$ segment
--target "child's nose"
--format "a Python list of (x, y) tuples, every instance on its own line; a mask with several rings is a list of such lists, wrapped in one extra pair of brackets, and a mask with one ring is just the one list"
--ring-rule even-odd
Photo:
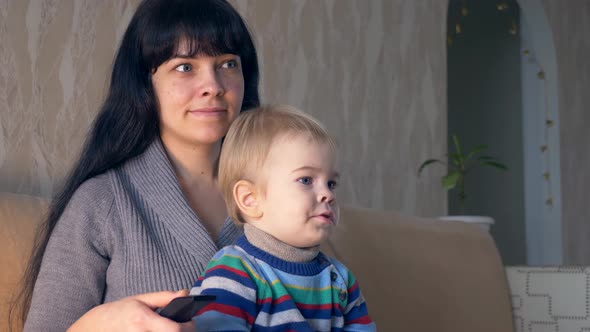
[(319, 201), (322, 203), (327, 203), (331, 204), (334, 200), (335, 198), (334, 192), (328, 188), (323, 188), (323, 189), (320, 193), (319, 197)]

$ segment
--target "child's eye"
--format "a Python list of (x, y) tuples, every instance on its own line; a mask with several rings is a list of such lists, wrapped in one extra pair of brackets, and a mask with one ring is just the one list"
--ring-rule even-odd
[(298, 179), (298, 182), (302, 183), (304, 185), (311, 185), (313, 183), (313, 179), (310, 177), (303, 177)]
[(191, 64), (185, 63), (186, 64), (182, 64), (176, 67), (175, 70), (181, 72), (188, 72), (192, 70), (192, 66)]
[(334, 190), (337, 186), (337, 181), (335, 181), (331, 180), (333, 181), (328, 181), (328, 186), (330, 190)]

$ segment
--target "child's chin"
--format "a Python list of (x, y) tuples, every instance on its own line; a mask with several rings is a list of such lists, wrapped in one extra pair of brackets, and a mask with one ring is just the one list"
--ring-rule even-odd
[(300, 248), (309, 248), (316, 247), (326, 242), (329, 238), (331, 233), (331, 229), (325, 229), (320, 234), (316, 234), (313, 237), (309, 236), (305, 238), (301, 238), (297, 239), (299, 241), (294, 241), (290, 242), (284, 241), (292, 246)]
[(326, 241), (322, 239), (323, 240), (308, 241), (301, 243), (301, 242), (296, 245), (293, 246), (302, 249), (311, 248), (319, 246), (322, 243)]

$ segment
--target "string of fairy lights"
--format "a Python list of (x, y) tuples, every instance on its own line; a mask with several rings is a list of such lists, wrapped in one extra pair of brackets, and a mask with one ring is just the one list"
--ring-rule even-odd
[(546, 170), (542, 175), (543, 178), (546, 184), (547, 196), (545, 202), (546, 206), (553, 207), (553, 197), (551, 175), (550, 170), (549, 172), (551, 159), (549, 145), (548, 143), (550, 139), (551, 131), (554, 125), (554, 122), (550, 113), (547, 90), (546, 86), (547, 86), (545, 71), (528, 49), (524, 49), (523, 54), (527, 59), (530, 62), (534, 63), (538, 68), (537, 75), (537, 79), (541, 82), (541, 87), (539, 95), (540, 101), (539, 105), (542, 105), (542, 111), (545, 118), (543, 136), (544, 143), (540, 145), (539, 150), (542, 155), (543, 163)]
[[(452, 28), (447, 33), (447, 42), (448, 46), (452, 45), (455, 38), (459, 35), (463, 33), (463, 23), (460, 19), (469, 16), (470, 12), (469, 8), (467, 4), (468, 0), (462, 0), (458, 15), (458, 20), (452, 24)], [(504, 13), (509, 20), (509, 25), (507, 30), (509, 34), (514, 35), (518, 35), (518, 25), (515, 18), (511, 16), (508, 10), (510, 7), (507, 1), (500, 1), (496, 3), (495, 8), (500, 12)]]
[[(550, 169), (551, 161), (549, 143), (554, 122), (551, 115), (548, 101), (547, 86), (545, 71), (532, 54), (530, 50), (525, 48), (522, 53), (529, 63), (533, 63), (537, 68), (537, 78), (541, 85), (539, 96), (541, 99), (539, 105), (542, 105), (542, 112), (545, 118), (544, 128), (542, 137), (543, 143), (539, 146), (539, 150), (542, 155), (543, 165), (545, 170), (541, 175), (545, 183), (546, 191), (545, 205), (552, 208), (554, 201)], [(447, 32), (447, 42), (448, 48), (452, 46), (455, 39), (464, 32), (464, 23), (462, 19), (470, 15), (470, 12), (467, 0), (461, 0), (461, 4), (459, 8), (459, 13), (452, 13), (457, 15), (457, 22), (450, 22), (449, 28)], [(510, 6), (506, 0), (496, 2), (495, 9), (505, 14), (508, 21), (507, 32), (511, 35), (515, 36), (519, 34), (519, 27), (515, 18), (510, 15), (508, 10)], [(448, 18), (451, 19), (451, 14)]]

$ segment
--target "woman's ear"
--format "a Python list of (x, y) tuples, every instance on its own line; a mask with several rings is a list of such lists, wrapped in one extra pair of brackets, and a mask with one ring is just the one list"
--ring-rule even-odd
[(245, 180), (240, 180), (233, 186), (233, 196), (236, 203), (241, 212), (244, 216), (250, 220), (254, 220), (263, 216), (263, 212), (259, 203), (260, 196), (259, 195), (258, 189), (252, 182)]

